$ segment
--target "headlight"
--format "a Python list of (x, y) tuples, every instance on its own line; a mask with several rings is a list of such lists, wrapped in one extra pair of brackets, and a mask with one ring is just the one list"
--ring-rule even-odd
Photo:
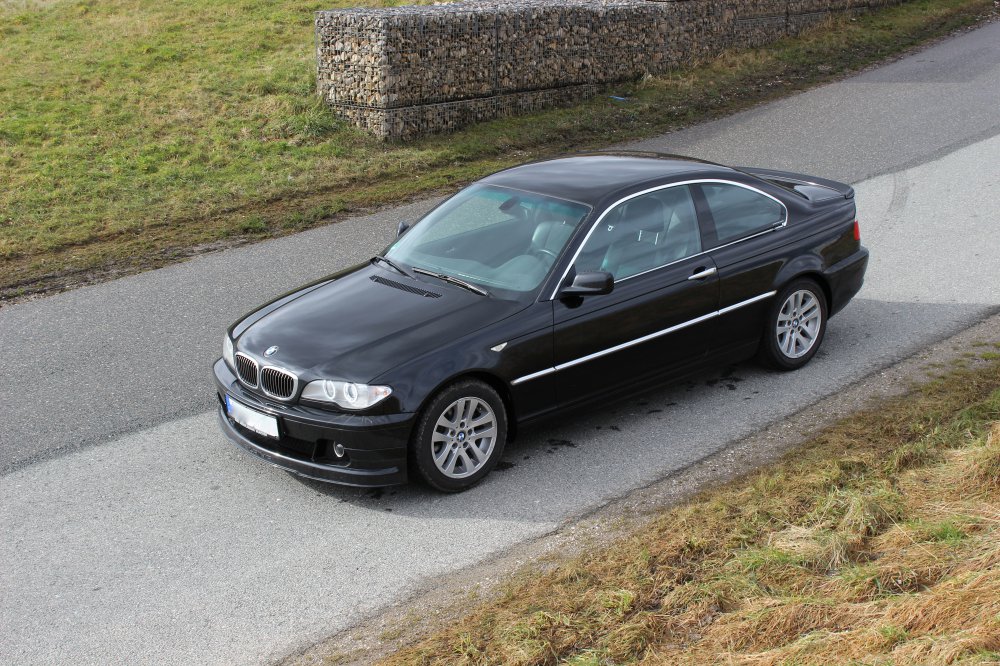
[(225, 361), (231, 368), (235, 368), (234, 349), (234, 344), (227, 332), (224, 337), (222, 356)]
[(390, 395), (392, 391), (391, 387), (385, 386), (371, 386), (363, 384), (333, 380), (319, 380), (308, 383), (301, 394), (302, 399), (333, 403), (343, 408), (359, 410), (368, 408), (378, 403)]

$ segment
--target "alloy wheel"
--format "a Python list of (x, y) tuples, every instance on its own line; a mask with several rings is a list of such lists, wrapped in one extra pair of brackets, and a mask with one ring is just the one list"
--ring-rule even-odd
[(459, 479), (470, 476), (487, 463), (494, 450), (497, 439), (497, 418), (487, 402), (475, 397), (463, 397), (454, 401), (441, 413), (436, 422), (431, 439), (431, 453), (435, 465), (441, 473), (450, 478)]
[(810, 290), (796, 290), (788, 296), (778, 313), (775, 330), (778, 348), (783, 355), (791, 359), (800, 358), (808, 353), (816, 343), (822, 322), (822, 310), (818, 298)]

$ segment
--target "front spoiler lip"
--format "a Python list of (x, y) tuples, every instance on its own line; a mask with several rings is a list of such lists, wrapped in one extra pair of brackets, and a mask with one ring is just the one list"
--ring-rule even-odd
[(293, 458), (260, 446), (236, 430), (225, 413), (224, 408), (220, 405), (217, 412), (221, 429), (227, 438), (247, 453), (263, 460), (272, 465), (301, 477), (323, 482), (356, 487), (382, 487), (406, 483), (407, 475), (405, 468), (393, 467), (378, 469), (364, 469), (329, 466)]

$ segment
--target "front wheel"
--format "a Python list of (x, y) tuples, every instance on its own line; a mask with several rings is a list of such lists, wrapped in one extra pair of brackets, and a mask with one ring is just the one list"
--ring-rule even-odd
[(416, 469), (429, 485), (443, 492), (459, 492), (475, 485), (493, 469), (503, 452), (507, 434), (507, 417), (503, 402), (497, 392), (486, 384), (475, 380), (465, 380), (445, 388), (432, 399), (422, 413), (411, 444), (412, 455)]
[(769, 313), (760, 347), (759, 356), (764, 363), (780, 370), (795, 370), (805, 365), (817, 352), (825, 334), (827, 315), (827, 306), (824, 291), (811, 279), (799, 279), (785, 286), (778, 294)]

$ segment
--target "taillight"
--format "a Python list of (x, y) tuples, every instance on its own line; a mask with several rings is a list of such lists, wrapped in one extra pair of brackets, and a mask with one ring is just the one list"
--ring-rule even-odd
[(853, 225), (853, 232), (854, 240), (860, 241), (861, 236), (860, 232), (860, 228), (858, 220), (856, 219)]

